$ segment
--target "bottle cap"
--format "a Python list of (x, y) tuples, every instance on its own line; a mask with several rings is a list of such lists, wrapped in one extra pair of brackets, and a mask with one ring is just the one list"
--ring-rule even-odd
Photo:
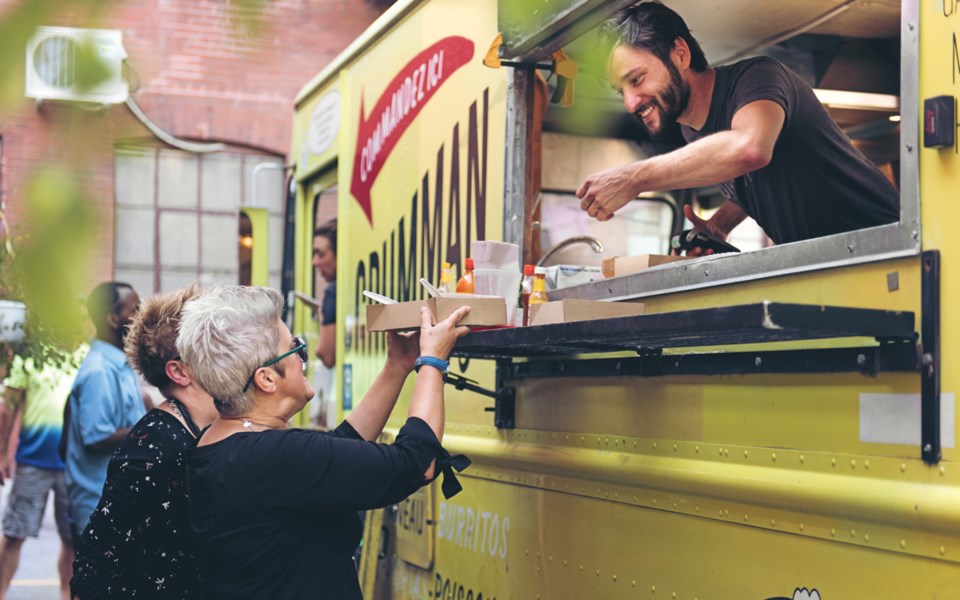
[(544, 267), (535, 267), (534, 270), (534, 274), (537, 275), (545, 275), (546, 273), (546, 268)]
[(442, 268), (445, 269), (449, 269), (451, 268), (451, 264), (448, 262), (443, 262), (442, 264)]
[(473, 270), (474, 268), (474, 262), (472, 258), (466, 258), (465, 261), (465, 268), (468, 270)]
[(524, 276), (531, 276), (535, 274), (535, 266), (531, 264), (525, 264), (523, 267), (523, 272)]

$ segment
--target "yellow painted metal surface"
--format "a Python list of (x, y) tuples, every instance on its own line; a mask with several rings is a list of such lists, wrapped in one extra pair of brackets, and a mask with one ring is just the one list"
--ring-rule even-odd
[[(938, 465), (923, 464), (917, 444), (879, 443), (863, 440), (862, 394), (919, 395), (920, 379), (915, 373), (839, 374), (517, 380), (517, 430), (493, 429), (490, 398), (448, 390), (446, 447), (475, 461), (460, 477), (465, 491), (448, 501), (434, 488), (389, 512), (375, 512), (368, 521), (360, 576), (366, 597), (455, 600), (556, 598), (801, 599), (960, 599), (960, 476), (957, 449), (948, 443)], [(441, 255), (462, 258), (470, 251), (452, 240), (479, 235), (476, 214), (466, 226), (468, 181), (473, 131), (487, 130), (485, 237), (498, 239), (502, 221), (505, 74), (478, 66), (496, 26), (493, 1), (430, 0), (409, 4), (328, 74), (300, 99), (298, 122), (303, 124), (323, 90), (335, 83), (343, 101), (337, 155), (310, 168), (336, 164), (341, 225), (337, 323), (354, 320), (349, 349), (345, 325), (338, 328), (339, 351), (349, 375), (348, 402), (356, 402), (384, 361), (383, 340), (363, 332), (362, 288), (400, 297), (420, 297), (419, 289), (408, 290), (402, 277), (436, 276)], [(759, 302), (765, 300), (910, 311), (921, 316), (921, 266), (919, 256), (644, 298), (649, 313)], [(363, 130), (379, 100), (416, 56), (451, 35), (472, 40), (474, 55), (440, 86), (403, 130), (370, 185), (368, 210), (352, 191)], [(960, 242), (951, 230), (957, 219), (957, 150), (919, 149), (923, 247), (942, 251), (942, 392), (957, 392), (956, 356), (960, 332), (950, 312), (960, 289), (960, 270), (952, 263)], [(920, 3), (920, 98), (957, 93), (959, 9), (952, 1)], [(493, 365), (470, 360), (466, 374), (492, 387)], [(401, 425), (407, 408), (404, 395), (388, 428), (391, 436)], [(776, 345), (781, 348), (834, 346), (834, 341)], [(456, 149), (460, 166), (455, 178), (452, 157)], [(956, 414), (948, 414), (950, 431), (956, 431)], [(887, 283), (891, 273), (900, 281), (894, 290)], [(452, 220), (453, 202), (462, 210)]]

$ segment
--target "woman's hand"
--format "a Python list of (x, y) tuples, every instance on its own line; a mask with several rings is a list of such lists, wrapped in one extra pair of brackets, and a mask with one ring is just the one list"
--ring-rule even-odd
[(388, 332), (387, 337), (387, 362), (393, 364), (407, 373), (413, 370), (415, 361), (420, 352), (419, 332), (408, 334), (400, 334), (393, 332)]
[(457, 339), (469, 332), (469, 327), (456, 325), (470, 310), (470, 306), (463, 306), (452, 313), (449, 317), (434, 326), (431, 311), (426, 307), (421, 307), (420, 356), (432, 356), (446, 361)]

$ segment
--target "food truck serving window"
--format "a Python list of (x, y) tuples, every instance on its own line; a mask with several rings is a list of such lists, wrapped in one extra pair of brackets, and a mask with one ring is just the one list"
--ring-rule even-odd
[[(783, 244), (751, 252), (702, 258), (677, 264), (666, 286), (662, 273), (645, 273), (563, 291), (563, 297), (625, 298), (919, 254), (920, 248), (918, 133), (919, 8), (915, 0), (880, 0), (873, 2), (814, 0), (802, 3), (762, 3), (750, 0), (720, 0), (708, 4), (692, 0), (662, 0), (664, 4), (682, 16), (703, 48), (710, 66), (730, 64), (747, 57), (769, 56), (790, 67), (812, 86), (817, 97), (858, 150), (874, 162), (899, 190), (899, 218), (896, 222)], [(585, 42), (602, 22), (632, 2), (589, 0), (550, 2), (545, 16), (529, 17), (517, 7), (524, 2), (501, 0), (502, 57), (524, 63), (542, 62), (561, 46), (571, 54), (590, 44)], [(529, 81), (519, 75), (513, 77), (509, 102), (520, 116)], [(508, 169), (517, 172), (524, 166), (523, 136), (507, 137), (515, 147), (508, 149)], [(514, 214), (522, 210), (522, 186), (507, 189), (507, 211)], [(521, 232), (505, 228), (505, 238), (514, 242)]]

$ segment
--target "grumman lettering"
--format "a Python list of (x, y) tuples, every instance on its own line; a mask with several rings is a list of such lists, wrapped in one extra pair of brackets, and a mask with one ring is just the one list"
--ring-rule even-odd
[[(382, 351), (383, 335), (368, 336), (361, 313), (362, 290), (367, 289), (403, 301), (422, 299), (425, 292), (418, 283), (420, 276), (432, 281), (438, 281), (442, 261), (459, 266), (473, 239), (486, 239), (489, 89), (485, 89), (482, 98), (482, 115), (478, 113), (478, 102), (471, 103), (467, 114), (466, 175), (465, 191), (461, 189), (460, 122), (453, 126), (450, 159), (446, 161), (445, 144), (438, 148), (434, 173), (428, 171), (423, 174), (419, 187), (411, 196), (409, 213), (402, 217), (381, 247), (356, 265), (354, 294), (358, 301), (353, 311), (359, 325), (356, 350), (362, 355)], [(466, 198), (461, 208), (461, 194), (465, 192)], [(444, 222), (444, 206), (448, 207), (447, 218)], [(445, 177), (445, 169), (449, 169), (449, 175)]]
[(461, 548), (480, 554), (496, 558), (506, 559), (508, 550), (508, 536), (510, 529), (510, 520), (508, 516), (461, 506), (442, 500), (439, 504), (439, 511), (437, 523), (437, 540), (446, 540)]

